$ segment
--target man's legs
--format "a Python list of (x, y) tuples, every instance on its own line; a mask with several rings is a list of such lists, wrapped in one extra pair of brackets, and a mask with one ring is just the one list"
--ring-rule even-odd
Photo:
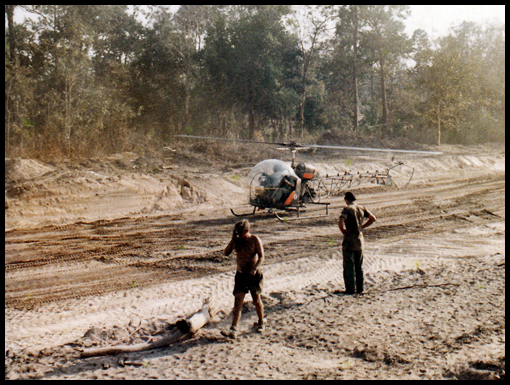
[(361, 251), (357, 252), (353, 252), (354, 256), (355, 278), (356, 276), (356, 292), (360, 294), (361, 293), (363, 292), (364, 277), (363, 274), (363, 253), (364, 252)]
[[(243, 281), (241, 276), (237, 272), (235, 279), (234, 296), (235, 296), (233, 313), (232, 316), (232, 323), (230, 336), (235, 338), (237, 325), (240, 320), (242, 308), (246, 294), (243, 290), (248, 287), (251, 294), (256, 311), (259, 319), (258, 326), (259, 331), (263, 331), (264, 310), (262, 301), (260, 296), (263, 286), (263, 275), (261, 272), (257, 272), (257, 274), (249, 279), (248, 282)], [(228, 333), (223, 333), (221, 334), (227, 335)]]
[(263, 321), (264, 317), (264, 310), (262, 301), (260, 297), (260, 294), (256, 294), (252, 293), (253, 302), (258, 316), (259, 322), (259, 323)]
[(354, 256), (354, 252), (349, 250), (343, 249), (343, 273), (346, 292), (348, 294), (354, 294), (355, 290), (355, 271)]
[(240, 319), (242, 307), (243, 303), (244, 303), (245, 293), (236, 293), (235, 295), (235, 299), (233, 312), (232, 319), (232, 329), (236, 329), (238, 323)]
[(256, 294), (253, 292), (251, 292), (252, 297), (254, 305), (255, 306), (258, 317), (257, 331), (260, 332), (264, 331), (265, 327), (264, 326), (264, 311), (263, 304), (261, 299), (260, 294)]

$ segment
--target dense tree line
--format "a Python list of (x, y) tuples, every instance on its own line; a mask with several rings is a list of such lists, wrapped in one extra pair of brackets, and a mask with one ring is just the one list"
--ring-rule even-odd
[[(136, 149), (168, 142), (175, 133), (188, 133), (273, 140), (302, 137), (327, 130), (384, 136), (406, 137), (425, 143), (477, 143), (504, 139), (505, 113), (505, 26), (484, 26), (465, 22), (451, 30), (449, 35), (433, 41), (420, 29), (409, 38), (404, 31), (404, 22), (410, 11), (406, 5), (347, 5), (327, 6), (253, 5), (181, 5), (175, 13), (168, 6), (84, 5), (5, 5), (5, 149), (8, 156), (70, 157)], [(16, 7), (22, 8), (32, 16), (20, 25), (13, 20)]]

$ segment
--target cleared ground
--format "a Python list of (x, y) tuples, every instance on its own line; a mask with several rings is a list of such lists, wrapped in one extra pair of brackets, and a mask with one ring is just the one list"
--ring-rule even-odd
[[(269, 330), (264, 337), (248, 333), (236, 342), (222, 341), (218, 330), (227, 327), (232, 298), (234, 258), (222, 256), (236, 219), (228, 210), (249, 211), (242, 183), (254, 162), (275, 154), (251, 154), (244, 146), (235, 147), (227, 159), (207, 158), (211, 151), (218, 152), (218, 144), (211, 148), (192, 147), (152, 157), (137, 157), (131, 154), (77, 164), (53, 165), (24, 160), (6, 160), (5, 296), (6, 370), (9, 378), (45, 377), (54, 378), (162, 378), (396, 378), (400, 377), (457, 378), (480, 371), (482, 378), (504, 375), (505, 152), (503, 146), (449, 147), (439, 156), (405, 156), (404, 161), (416, 170), (410, 187), (400, 190), (365, 184), (353, 190), (363, 204), (379, 218), (366, 232), (366, 295), (346, 298), (334, 293), (343, 289), (342, 268), (337, 218), (343, 204), (342, 196), (331, 197), (330, 216), (284, 223), (265, 212), (251, 219), (252, 231), (262, 239), (266, 251), (265, 296)], [(75, 342), (75, 348), (139, 341), (162, 332), (166, 325), (199, 309), (205, 299), (211, 299), (219, 314), (216, 322), (206, 328), (191, 342), (133, 358), (153, 362), (134, 372), (111, 358), (76, 360), (69, 343)], [(324, 175), (350, 168), (359, 171), (389, 168), (395, 158), (329, 153), (303, 154), (304, 161), (315, 163)], [(465, 346), (493, 356), (472, 365), (457, 357)], [(241, 365), (244, 358), (257, 356), (259, 370)], [(191, 352), (202, 356), (200, 370), (193, 368)], [(220, 358), (231, 349), (238, 351), (236, 360)], [(437, 365), (438, 359), (448, 354), (452, 357), (447, 365)], [(103, 330), (102, 338), (91, 338), (90, 330)], [(438, 328), (437, 333), (425, 330), (423, 324)], [(352, 337), (367, 324), (364, 336)], [(497, 322), (482, 323), (491, 314)], [(478, 309), (469, 298), (481, 300)], [(451, 312), (456, 308), (467, 320)], [(242, 319), (253, 317), (253, 308)], [(391, 335), (400, 336), (391, 344)], [(444, 326), (435, 325), (439, 317)], [(347, 325), (344, 317), (353, 318)]]

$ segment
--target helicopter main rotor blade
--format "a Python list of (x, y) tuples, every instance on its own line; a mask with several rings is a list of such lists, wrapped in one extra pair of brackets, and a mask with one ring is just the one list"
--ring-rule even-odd
[(442, 154), (442, 152), (434, 151), (410, 150), (389, 149), (343, 146), (321, 145), (299, 144), (293, 141), (289, 142), (269, 142), (252, 140), (223, 138), (217, 137), (212, 137), (189, 135), (173, 135), (176, 137), (191, 138), (215, 140), (233, 141), (274, 145), (283, 146), (288, 149), (295, 150), (313, 148), (335, 149), (359, 151), (388, 152), (399, 153), (422, 154), (437, 155)]
[(409, 153), (424, 154), (437, 155), (442, 154), (442, 152), (432, 151), (410, 150), (388, 149), (372, 148), (339, 146), (319, 145), (308, 145), (306, 146), (315, 148), (336, 149), (350, 150), (361, 151), (365, 151), (386, 152), (390, 152)]
[(290, 144), (283, 142), (279, 143), (260, 141), (253, 140), (239, 139), (230, 138), (210, 137), (203, 136), (189, 135), (174, 135), (175, 137), (192, 138), (202, 139), (215, 140), (232, 141), (243, 142), (256, 143), (267, 144), (274, 145), (287, 146)]

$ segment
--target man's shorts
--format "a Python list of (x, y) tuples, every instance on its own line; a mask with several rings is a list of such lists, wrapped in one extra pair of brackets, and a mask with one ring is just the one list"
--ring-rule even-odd
[(235, 283), (233, 293), (235, 295), (238, 293), (246, 293), (250, 292), (252, 296), (256, 294), (261, 294), (263, 287), (263, 275), (261, 271), (257, 270), (257, 272), (252, 276), (247, 273), (236, 272), (235, 279)]

